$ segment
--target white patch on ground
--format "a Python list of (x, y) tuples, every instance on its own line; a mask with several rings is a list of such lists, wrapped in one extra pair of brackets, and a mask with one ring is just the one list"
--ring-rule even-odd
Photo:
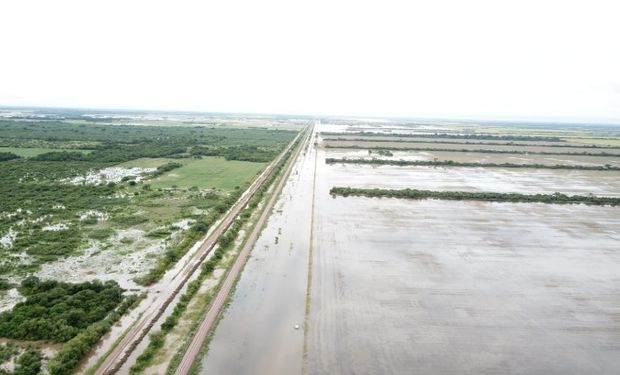
[(56, 223), (58, 224), (53, 224), (47, 225), (42, 228), (42, 231), (59, 231), (68, 230), (69, 228), (69, 226), (67, 224), (63, 223)]
[(94, 210), (89, 210), (87, 211), (81, 212), (77, 214), (79, 217), (79, 221), (83, 221), (90, 218), (95, 218), (100, 221), (105, 221), (109, 219), (109, 215), (106, 213), (100, 211)]
[(206, 215), (208, 212), (208, 210), (204, 209), (200, 209), (196, 207), (193, 207), (191, 210), (191, 214), (194, 215)]
[(0, 213), (0, 218), (11, 218), (17, 216), (18, 214), (25, 213), (26, 215), (30, 215), (33, 213), (29, 210), (24, 210), (20, 208), (19, 208), (14, 212), (4, 212)]
[(195, 223), (195, 220), (193, 219), (183, 219), (171, 225), (174, 227), (182, 230), (186, 230), (190, 228), (191, 226), (191, 224)]
[(19, 265), (28, 265), (32, 264), (32, 257), (25, 252), (22, 252), (14, 254), (13, 258), (16, 262), (15, 263)]
[[(49, 278), (69, 282), (76, 283), (98, 279), (103, 281), (112, 280), (118, 282), (120, 286), (126, 289), (143, 289), (132, 280), (137, 277), (146, 274), (166, 248), (166, 240), (162, 239), (155, 240), (147, 238), (144, 231), (136, 229), (118, 230), (109, 242), (112, 246), (105, 246), (102, 242), (95, 240), (90, 240), (87, 247), (80, 256), (74, 256), (43, 264), (40, 269), (35, 275), (40, 278), (45, 279)], [(133, 242), (129, 244), (120, 241), (127, 238), (131, 238)]]
[[(48, 218), (50, 218), (54, 215), (42, 215), (42, 216), (37, 218), (33, 220), (29, 220), (29, 223), (34, 224), (40, 223), (41, 222)], [(21, 221), (20, 223), (22, 223)]]
[(62, 210), (67, 208), (63, 205), (61, 204), (57, 204), (52, 207), (53, 209)]
[(10, 248), (12, 247), (18, 233), (11, 228), (10, 228), (8, 232), (4, 236), (0, 237), (0, 245), (1, 245), (6, 248)]
[(25, 297), (22, 296), (16, 288), (12, 288), (5, 293), (4, 294), (0, 294), (2, 298), (0, 298), (0, 312), (7, 311), (13, 308), (14, 305), (25, 300)]
[(104, 182), (120, 182), (125, 177), (134, 177), (135, 181), (140, 181), (143, 177), (144, 174), (152, 172), (156, 170), (155, 168), (145, 168), (135, 167), (131, 168), (115, 167), (111, 167), (98, 170), (91, 170), (86, 175), (78, 176), (70, 179), (62, 180), (75, 185), (86, 184), (98, 184)]

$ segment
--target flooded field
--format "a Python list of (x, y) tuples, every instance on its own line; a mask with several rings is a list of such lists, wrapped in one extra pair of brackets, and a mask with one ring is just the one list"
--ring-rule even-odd
[[(416, 201), (355, 197), (330, 197), (329, 188), (336, 186), (535, 193), (560, 193), (620, 196), (620, 174), (612, 172), (565, 170), (478, 168), (444, 168), (325, 164), (325, 158), (380, 157), (365, 150), (324, 149), (319, 145), (300, 157), (237, 285), (229, 307), (214, 333), (200, 373), (271, 374), (402, 374), (406, 373), (439, 374), (612, 374), (620, 365), (620, 327), (618, 323), (620, 279), (620, 207), (424, 200)], [(612, 158), (575, 156), (507, 155), (449, 152), (396, 152), (390, 158), (410, 160), (454, 160), (458, 161), (596, 165)]]
[[(558, 192), (569, 194), (611, 196), (620, 196), (620, 173), (601, 171), (560, 170), (542, 169), (478, 168), (421, 167), (413, 166), (402, 167), (386, 165), (376, 166), (356, 164), (333, 164), (326, 167), (321, 178), (330, 182), (323, 187), (322, 193), (327, 192), (333, 186), (345, 186), (365, 188), (411, 188), (433, 190), (510, 192), (533, 193), (551, 193)], [(319, 163), (324, 164), (325, 154), (331, 156), (331, 149), (326, 152), (319, 150)]]
[(517, 140), (485, 139), (478, 139), (472, 138), (468, 139), (454, 138), (428, 137), (414, 137), (414, 133), (403, 136), (398, 133), (382, 136), (375, 135), (371, 136), (358, 134), (350, 135), (335, 135), (327, 133), (322, 136), (329, 140), (346, 140), (353, 141), (360, 140), (368, 142), (371, 144), (377, 142), (416, 142), (427, 143), (431, 148), (436, 143), (475, 144), (487, 145), (499, 143), (507, 145), (514, 145), (525, 146), (529, 145), (544, 146), (550, 146), (559, 145), (563, 147), (555, 147), (562, 149), (566, 146), (587, 146), (583, 143), (569, 142), (557, 142), (533, 140), (525, 140), (521, 141)]
[[(334, 186), (538, 193), (559, 191), (573, 194), (620, 195), (620, 179), (616, 173), (568, 170), (471, 168), (438, 168), (324, 164), (324, 157), (368, 157), (367, 150), (327, 150), (319, 150), (316, 190), (311, 302), (307, 342), (308, 354), (307, 367), (310, 374), (347, 373), (381, 374), (386, 373), (461, 374), (535, 374), (546, 373), (579, 374), (612, 374), (620, 364), (620, 327), (617, 321), (620, 260), (620, 209), (613, 207), (566, 206), (537, 204), (423, 201), (353, 197), (330, 197), (328, 191)], [(518, 162), (559, 164), (601, 162), (587, 157), (554, 157), (525, 155), (511, 156), (494, 154), (395, 152), (394, 159), (427, 160), (439, 159), (478, 162)]]
[(391, 141), (377, 142), (349, 141), (339, 140), (337, 141), (325, 141), (326, 145), (330, 145), (336, 147), (368, 147), (379, 148), (383, 147), (390, 148), (432, 148), (462, 150), (486, 150), (509, 151), (528, 152), (563, 153), (577, 153), (600, 154), (604, 153), (613, 154), (620, 154), (620, 150), (614, 149), (589, 148), (585, 147), (562, 147), (536, 146), (479, 144), (432, 143), (400, 142), (389, 142)]
[(620, 210), (616, 208), (527, 204), (452, 202), (357, 198), (329, 198), (324, 188), (317, 189), (315, 243), (309, 339), (309, 373), (408, 373), (445, 374), (516, 373), (612, 374), (620, 363), (620, 328), (617, 324), (620, 256), (617, 245), (620, 240)]
[(491, 163), (536, 164), (551, 165), (578, 165), (599, 166), (608, 164), (620, 167), (620, 158), (596, 156), (574, 155), (501, 154), (466, 152), (413, 151), (391, 151), (394, 156), (388, 157), (380, 155), (374, 150), (369, 155), (368, 150), (360, 149), (341, 149), (331, 148), (326, 150), (328, 151), (328, 157), (335, 158), (364, 158), (369, 159), (376, 158), (396, 160), (430, 161), (435, 160), (450, 160), (460, 162)]

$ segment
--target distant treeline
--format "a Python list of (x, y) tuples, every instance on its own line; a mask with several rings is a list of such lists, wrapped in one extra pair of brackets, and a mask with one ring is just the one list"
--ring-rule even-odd
[(466, 139), (483, 140), (493, 140), (516, 141), (535, 141), (558, 142), (567, 142), (559, 137), (541, 136), (531, 136), (509, 135), (474, 134), (461, 134), (439, 133), (427, 134), (429, 133), (408, 133), (404, 134), (394, 133), (366, 132), (362, 132), (322, 132), (321, 135), (336, 136), (350, 136), (354, 135), (359, 136), (390, 136), (407, 137), (430, 138)]
[(550, 144), (515, 143), (511, 141), (505, 142), (479, 142), (461, 141), (463, 142), (455, 141), (443, 141), (439, 139), (435, 141), (423, 140), (397, 139), (392, 139), (354, 138), (324, 138), (325, 141), (342, 141), (365, 142), (385, 142), (408, 143), (418, 143), (441, 144), (451, 144), (474, 145), (487, 145), (508, 146), (531, 147), (549, 147), (572, 148), (584, 148), (607, 149), (620, 149), (620, 147), (616, 146), (592, 145), (583, 145), (561, 144), (552, 143)]
[(620, 198), (612, 197), (585, 196), (579, 195), (567, 195), (559, 193), (547, 194), (532, 194), (483, 192), (439, 191), (408, 189), (382, 189), (376, 188), (372, 189), (343, 187), (333, 187), (330, 191), (331, 195), (350, 196), (383, 197), (420, 200), (425, 199), (454, 200), (469, 200), (480, 201), (503, 202), (543, 203), (554, 204), (577, 204), (582, 203), (587, 205), (616, 206), (620, 205)]
[(450, 160), (424, 161), (400, 160), (378, 159), (362, 159), (358, 158), (354, 159), (347, 159), (325, 158), (327, 164), (341, 163), (354, 164), (392, 165), (401, 166), (438, 166), (461, 167), (479, 167), (502, 168), (526, 168), (549, 169), (589, 170), (615, 171), (619, 171), (620, 167), (613, 166), (609, 164), (596, 166), (580, 165), (563, 165), (527, 164), (505, 163), (486, 163), (464, 162), (458, 162)]
[(190, 148), (172, 144), (145, 143), (138, 146), (134, 145), (110, 144), (99, 146), (90, 153), (86, 153), (74, 151), (53, 151), (37, 155), (29, 159), (37, 161), (73, 161), (119, 163), (140, 158), (182, 158), (208, 156), (219, 156), (229, 160), (234, 160), (256, 162), (269, 162), (276, 156), (281, 148), (262, 148), (251, 145), (244, 145), (217, 147), (194, 146)]
[(235, 145), (237, 146), (219, 147), (214, 147), (196, 146), (192, 147), (190, 153), (193, 157), (208, 156), (221, 156), (228, 160), (232, 160), (256, 162), (269, 162), (279, 153), (279, 149), (266, 149), (263, 147), (252, 145)]
[(86, 124), (75, 124), (59, 120), (45, 121), (26, 121), (0, 120), (0, 138), (9, 139), (35, 139), (47, 141), (76, 141), (114, 143), (137, 144), (148, 142), (160, 142), (165, 143), (174, 142), (187, 145), (197, 144), (230, 145), (250, 144), (260, 146), (269, 146), (281, 143), (287, 144), (298, 132), (291, 130), (245, 128), (227, 127), (197, 126), (123, 125), (100, 124), (96, 123)]
[(265, 129), (249, 129), (228, 127), (184, 126), (162, 126), (82, 124), (74, 124), (61, 121), (22, 121), (0, 120), (0, 139), (2, 143), (17, 147), (40, 145), (68, 148), (85, 148), (93, 151), (88, 153), (65, 151), (56, 151), (42, 154), (30, 159), (40, 161), (69, 161), (119, 163), (139, 158), (185, 157), (220, 156), (230, 160), (236, 160), (256, 162), (267, 162), (272, 160), (296, 134), (297, 131)]
[(73, 151), (53, 151), (37, 155), (29, 159), (37, 161), (71, 161), (94, 162), (117, 163), (142, 158), (183, 157), (182, 153), (186, 152), (187, 148), (172, 145), (160, 144), (143, 144), (138, 147), (125, 145), (109, 145), (93, 151), (89, 153), (85, 153)]
[(521, 154), (544, 155), (592, 156), (611, 157), (620, 157), (620, 154), (601, 152), (558, 152), (536, 151), (514, 150), (473, 149), (461, 149), (422, 147), (366, 147), (354, 145), (347, 146), (333, 145), (326, 144), (325, 148), (346, 149), (355, 149), (378, 150), (407, 151), (455, 152), (484, 153), (507, 154)]

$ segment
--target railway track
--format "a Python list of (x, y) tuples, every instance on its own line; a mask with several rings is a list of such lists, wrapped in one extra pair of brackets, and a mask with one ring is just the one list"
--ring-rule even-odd
[[(257, 222), (231, 268), (226, 275), (223, 283), (216, 296), (213, 300), (209, 309), (181, 360), (174, 375), (187, 375), (200, 351), (204, 342), (208, 335), (214, 327), (225, 305), (227, 299), (234, 286), (237, 279), (244, 266), (253, 247), (260, 234), (262, 229), (270, 215), (273, 207), (293, 167), (294, 162), (305, 145), (302, 144), (292, 158), (260, 216)], [(312, 131), (307, 131), (305, 142), (309, 142), (312, 135)]]
[(180, 277), (173, 280), (173, 284), (168, 287), (166, 293), (155, 303), (148, 307), (138, 322), (133, 325), (124, 337), (109, 354), (93, 374), (97, 375), (108, 375), (117, 374), (138, 346), (164, 314), (166, 310), (196, 272), (214, 247), (219, 239), (232, 224), (245, 206), (258, 190), (266, 182), (273, 172), (276, 166), (296, 144), (301, 137), (307, 136), (308, 126), (289, 143), (286, 148), (259, 176), (224, 216), (215, 229), (204, 241), (192, 258), (179, 273)]

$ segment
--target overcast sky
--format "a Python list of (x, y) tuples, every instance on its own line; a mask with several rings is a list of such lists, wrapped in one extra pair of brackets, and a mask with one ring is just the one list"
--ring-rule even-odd
[(471, 117), (592, 119), (620, 121), (620, 1), (500, 1), (368, 1), (233, 1), (55, 1), (4, 0), (0, 1), (0, 105), (28, 105), (279, 113), (379, 115), (426, 117)]

